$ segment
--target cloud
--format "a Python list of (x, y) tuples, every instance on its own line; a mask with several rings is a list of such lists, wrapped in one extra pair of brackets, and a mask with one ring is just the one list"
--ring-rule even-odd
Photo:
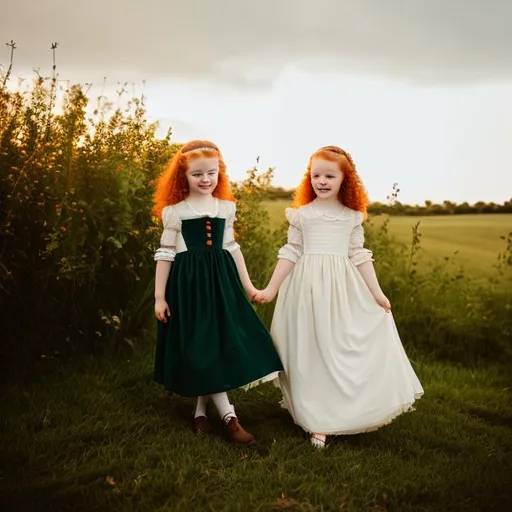
[[(507, 0), (255, 0), (90, 0), (78, 3), (67, 0), (19, 0), (15, 1), (0, 0), (5, 4), (0, 22), (0, 31), (6, 42), (11, 39), (17, 41), (14, 74), (36, 67), (51, 71), (50, 43), (58, 41), (57, 59), (60, 73), (81, 80), (99, 80), (105, 75), (114, 80), (172, 79), (217, 81), (237, 87), (269, 85), (286, 66), (292, 65), (313, 72), (352, 72), (376, 74), (406, 81), (432, 84), (443, 83), (508, 80), (512, 78), (512, 67), (510, 63), (512, 2)], [(5, 48), (1, 62), (8, 63), (8, 48)]]

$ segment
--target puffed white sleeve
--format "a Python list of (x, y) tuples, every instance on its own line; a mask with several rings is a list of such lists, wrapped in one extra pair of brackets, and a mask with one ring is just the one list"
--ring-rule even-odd
[(236, 242), (234, 234), (234, 224), (236, 220), (236, 204), (231, 201), (226, 203), (227, 211), (224, 230), (223, 243), (223, 249), (227, 250), (231, 253), (233, 253), (240, 249), (240, 245)]
[(300, 220), (300, 215), (298, 210), (293, 208), (286, 208), (285, 213), (286, 218), (289, 222), (289, 226), (287, 236), (287, 243), (279, 249), (277, 259), (286, 259), (294, 263), (296, 263), (303, 253), (303, 241), (302, 230)]
[(364, 247), (365, 240), (364, 229), (362, 225), (364, 217), (362, 212), (356, 211), (355, 214), (355, 219), (354, 226), (351, 233), (350, 239), (348, 256), (354, 265), (358, 266), (369, 261), (374, 261), (372, 251)]
[(176, 247), (178, 234), (181, 230), (181, 220), (177, 211), (172, 206), (168, 206), (163, 209), (162, 213), (163, 231), (160, 240), (160, 246), (155, 253), (154, 258), (155, 261), (166, 261), (173, 262), (176, 254)]

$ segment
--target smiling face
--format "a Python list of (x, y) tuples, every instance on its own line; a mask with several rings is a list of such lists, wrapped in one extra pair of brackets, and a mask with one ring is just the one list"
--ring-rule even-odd
[(318, 198), (323, 200), (330, 199), (336, 199), (338, 195), (344, 176), (337, 161), (330, 161), (320, 158), (314, 158), (311, 163), (311, 184), (315, 193)]
[(219, 161), (218, 157), (200, 157), (189, 160), (186, 175), (189, 187), (189, 196), (202, 196), (212, 194), (217, 187), (219, 176)]

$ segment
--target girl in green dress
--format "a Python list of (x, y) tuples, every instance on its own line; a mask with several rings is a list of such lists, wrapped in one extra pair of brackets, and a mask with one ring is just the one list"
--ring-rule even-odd
[(155, 314), (158, 321), (157, 341), (154, 378), (167, 389), (179, 395), (198, 397), (193, 424), (194, 432), (207, 433), (211, 429), (206, 414), (207, 403), (212, 400), (222, 420), (228, 438), (239, 443), (254, 443), (254, 437), (242, 428), (225, 392), (240, 387), (248, 388), (274, 378), (283, 368), (268, 332), (254, 311), (248, 297), (252, 298), (257, 292), (250, 279), (240, 247), (234, 238), (233, 226), (236, 209), (222, 156), (217, 146), (208, 141), (192, 141), (181, 147), (158, 182), (155, 197), (154, 213), (162, 218), (163, 228), (159, 249), (155, 253), (156, 266), (155, 289)]

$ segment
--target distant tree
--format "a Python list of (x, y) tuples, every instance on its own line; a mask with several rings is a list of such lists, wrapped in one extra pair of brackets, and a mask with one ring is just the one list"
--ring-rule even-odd
[(484, 206), (482, 209), (482, 213), (495, 213), (499, 210), (499, 206), (492, 202), (484, 205)]
[(445, 211), (445, 213), (452, 214), (453, 214), (455, 210), (456, 204), (450, 201), (446, 200), (444, 201), (443, 202), (443, 207)]
[(471, 206), (470, 206), (468, 202), (463, 202), (463, 203), (456, 205), (455, 208), (454, 213), (457, 214), (467, 214), (472, 212), (473, 210)]
[(486, 203), (482, 201), (477, 201), (479, 202), (475, 203), (473, 209), (474, 209), (474, 213), (482, 213)]

